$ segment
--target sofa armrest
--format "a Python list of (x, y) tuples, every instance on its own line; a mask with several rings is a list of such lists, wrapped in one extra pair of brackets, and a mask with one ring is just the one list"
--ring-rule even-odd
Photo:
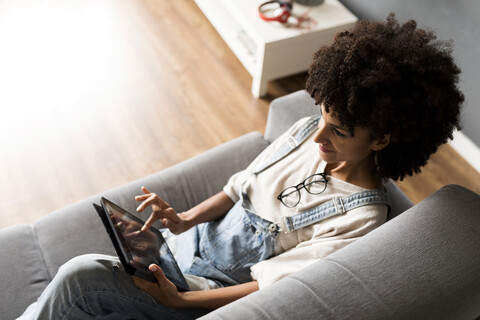
[(207, 315), (204, 319), (394, 319), (474, 319), (480, 315), (480, 251), (478, 247), (480, 240), (480, 195), (458, 186), (451, 185), (443, 188), (412, 208), (348, 246), (285, 279)]

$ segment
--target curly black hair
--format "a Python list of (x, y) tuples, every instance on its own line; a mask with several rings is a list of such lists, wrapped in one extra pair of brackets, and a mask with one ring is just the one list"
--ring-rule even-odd
[(306, 86), (306, 90), (318, 104), (323, 104), (327, 110), (352, 132), (355, 126), (371, 128), (372, 138), (379, 138), (390, 134), (390, 144), (383, 150), (376, 152), (375, 159), (377, 174), (382, 177), (397, 180), (418, 172), (440, 145), (452, 138), (453, 129), (460, 128), (460, 112), (464, 97), (457, 87), (460, 71), (453, 59), (451, 42), (439, 41), (433, 32), (417, 28), (416, 22), (412, 20), (400, 26), (394, 14), (390, 14), (384, 22), (361, 20), (350, 30), (337, 34), (333, 44), (321, 47), (315, 54), (309, 70)]

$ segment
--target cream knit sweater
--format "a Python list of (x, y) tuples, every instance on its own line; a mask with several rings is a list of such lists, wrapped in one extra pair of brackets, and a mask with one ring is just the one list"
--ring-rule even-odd
[[(311, 195), (302, 188), (301, 193), (301, 202), (294, 208), (287, 208), (276, 198), (279, 193), (287, 187), (296, 185), (312, 174), (324, 172), (326, 164), (320, 157), (318, 146), (312, 139), (313, 135), (308, 138), (299, 148), (283, 159), (256, 176), (252, 175), (253, 168), (262, 163), (292, 135), (308, 118), (299, 121), (261, 153), (250, 165), (247, 169), (232, 176), (224, 189), (227, 195), (235, 202), (239, 200), (239, 191), (243, 181), (247, 180), (247, 192), (257, 214), (267, 220), (275, 222), (285, 215), (292, 215), (318, 205), (335, 197), (341, 197), (361, 191), (366, 189), (329, 176), (326, 190), (320, 195)], [(351, 210), (344, 214), (332, 217), (315, 224), (290, 233), (279, 233), (277, 240), (274, 257), (254, 265), (251, 269), (252, 278), (258, 281), (260, 289), (328, 255), (361, 237), (382, 224), (386, 221), (387, 211), (387, 206), (378, 204), (365, 206)]]

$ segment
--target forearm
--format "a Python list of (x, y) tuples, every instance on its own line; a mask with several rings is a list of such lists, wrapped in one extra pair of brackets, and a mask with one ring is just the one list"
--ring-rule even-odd
[(238, 285), (210, 290), (196, 291), (178, 292), (174, 284), (166, 278), (162, 270), (157, 265), (151, 264), (149, 269), (157, 279), (156, 283), (140, 278), (134, 276), (133, 279), (136, 286), (147, 293), (158, 302), (169, 308), (178, 309), (207, 309), (212, 310), (220, 307), (237, 300), (259, 289), (257, 281), (254, 281)]
[(189, 228), (198, 224), (205, 222), (216, 220), (222, 217), (233, 207), (234, 203), (227, 195), (224, 191), (222, 191), (202, 202), (196, 206), (185, 212), (180, 214), (185, 220), (188, 224)]
[(176, 307), (179, 308), (197, 308), (213, 310), (239, 299), (259, 289), (257, 281), (253, 281), (246, 283), (229, 287), (200, 291), (189, 291), (180, 293), (181, 299)]

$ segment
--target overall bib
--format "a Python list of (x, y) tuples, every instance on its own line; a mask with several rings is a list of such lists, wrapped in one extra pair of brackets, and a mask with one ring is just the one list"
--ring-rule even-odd
[[(177, 247), (175, 255), (180, 268), (183, 273), (204, 277), (214, 281), (221, 286), (234, 285), (251, 281), (250, 270), (251, 266), (274, 255), (275, 241), (279, 231), (269, 228), (273, 223), (258, 216), (248, 208), (249, 204), (248, 198), (242, 197), (230, 210), (224, 217), (218, 220), (201, 224), (178, 236), (177, 243), (183, 245)], [(187, 243), (191, 247), (186, 247)]]
[[(338, 214), (342, 214), (354, 208), (365, 205), (382, 203), (390, 206), (388, 198), (385, 193), (377, 190), (364, 191), (341, 198), (335, 198), (318, 206), (299, 213), (293, 216), (285, 216), (278, 222), (272, 222), (264, 219), (255, 214), (255, 211), (246, 193), (246, 180), (240, 193), (240, 199), (222, 219), (198, 225), (178, 236), (178, 243), (183, 245), (177, 248), (175, 256), (182, 272), (210, 279), (222, 286), (234, 285), (251, 281), (250, 269), (254, 264), (272, 257), (275, 253), (275, 240), (280, 232), (289, 232), (302, 228)], [(294, 150), (316, 130), (320, 116), (314, 116), (308, 121), (292, 136), (265, 162), (261, 164), (252, 173), (256, 175), (285, 157)]]

